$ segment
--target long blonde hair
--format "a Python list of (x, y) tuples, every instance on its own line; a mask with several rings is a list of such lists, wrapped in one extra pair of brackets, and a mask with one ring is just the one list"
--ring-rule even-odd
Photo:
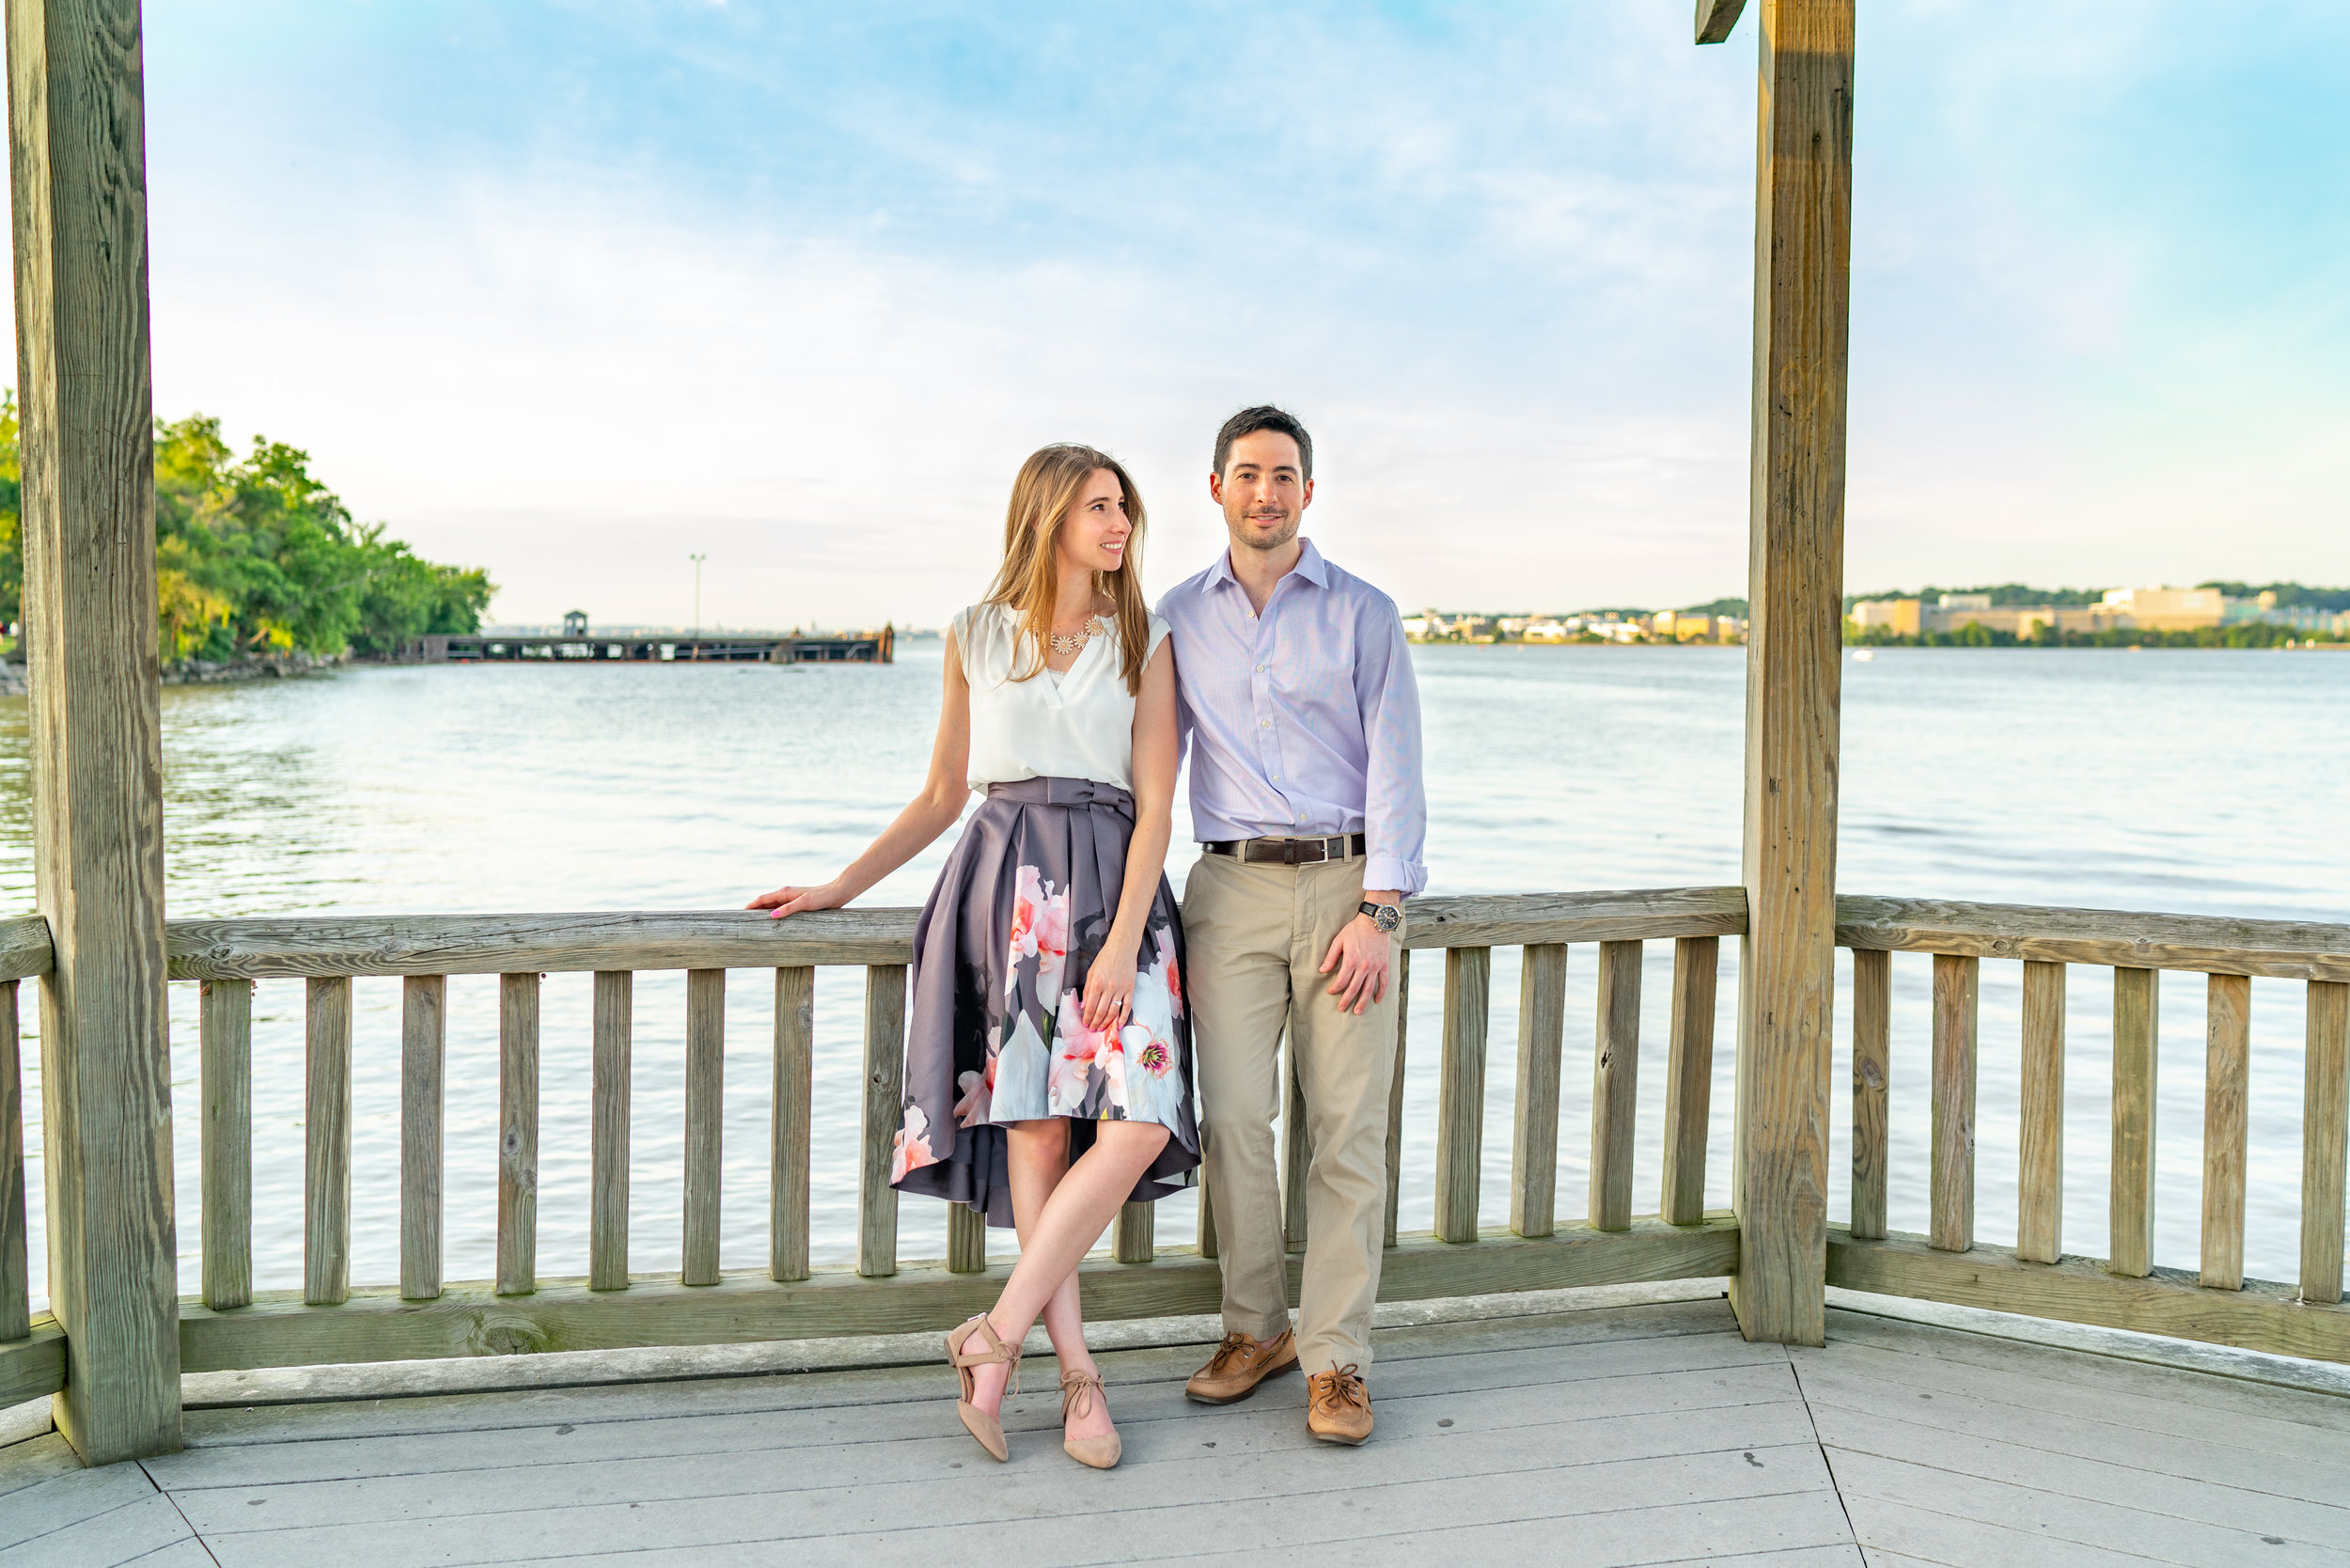
[(1058, 537), (1091, 475), (1104, 469), (1113, 473), (1122, 488), (1131, 529), (1118, 572), (1094, 573), (1093, 590), (1113, 600), (1123, 679), (1130, 694), (1138, 696), (1149, 645), (1149, 614), (1139, 582), (1145, 526), (1145, 510), (1133, 479), (1120, 463), (1094, 447), (1077, 444), (1055, 444), (1039, 449), (1024, 463), (1015, 478), (1007, 510), (1003, 560), (984, 603), (1009, 605), (1019, 617), (1012, 680), (1028, 681), (1043, 671), (1058, 588)]

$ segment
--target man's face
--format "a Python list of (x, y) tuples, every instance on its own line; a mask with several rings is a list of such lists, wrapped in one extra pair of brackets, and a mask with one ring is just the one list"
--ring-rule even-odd
[(1274, 551), (1292, 542), (1298, 531), (1303, 512), (1312, 498), (1313, 485), (1303, 477), (1300, 452), (1293, 438), (1283, 432), (1259, 430), (1238, 438), (1230, 445), (1224, 473), (1211, 477), (1211, 495), (1220, 503), (1234, 543), (1261, 551)]

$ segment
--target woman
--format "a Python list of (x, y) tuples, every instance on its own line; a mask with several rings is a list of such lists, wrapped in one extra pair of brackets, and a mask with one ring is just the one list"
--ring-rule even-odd
[(1041, 1312), (1060, 1365), (1066, 1451), (1097, 1469), (1116, 1465), (1121, 1450), (1084, 1335), (1075, 1269), (1125, 1200), (1152, 1200), (1189, 1184), (1199, 1159), (1189, 1028), (1181, 996), (1182, 930), (1164, 871), (1177, 768), (1176, 692), (1167, 623), (1149, 614), (1139, 583), (1144, 509), (1123, 467), (1092, 447), (1064, 444), (1040, 449), (1021, 467), (1008, 510), (1003, 561), (988, 597), (956, 616), (947, 645), (943, 706), (926, 788), (860, 857), (822, 887), (783, 887), (754, 902), (778, 917), (843, 904), (895, 870), (957, 822), (969, 791), (985, 792), (916, 922), (903, 1110), (890, 1177), (898, 1188), (963, 1202), (1018, 1232), (1022, 1254), (995, 1308), (948, 1334), (947, 1354), (962, 1378), (961, 1419), (995, 1459), (1009, 1458), (998, 1413), (1023, 1339)]

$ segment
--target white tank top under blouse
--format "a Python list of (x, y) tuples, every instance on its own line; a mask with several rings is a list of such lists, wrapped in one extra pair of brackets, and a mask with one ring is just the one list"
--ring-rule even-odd
[[(1132, 729), (1136, 704), (1124, 682), (1115, 616), (1102, 616), (1104, 630), (1094, 634), (1069, 669), (1058, 677), (1045, 670), (1026, 681), (1010, 680), (1017, 657), (1017, 612), (1003, 604), (981, 604), (960, 611), (951, 624), (969, 689), (968, 782), (972, 789), (1035, 777), (1073, 777), (1132, 789)], [(1145, 662), (1169, 633), (1168, 622), (1152, 615)]]

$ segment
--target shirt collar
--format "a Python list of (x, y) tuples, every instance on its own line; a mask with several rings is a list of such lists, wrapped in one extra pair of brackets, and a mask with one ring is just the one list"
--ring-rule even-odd
[[(1288, 575), (1300, 577), (1319, 588), (1327, 588), (1329, 584), (1327, 564), (1309, 538), (1301, 539), (1302, 550), (1300, 557)], [(1202, 584), (1202, 592), (1211, 592), (1226, 584), (1237, 583), (1230, 568), (1230, 546), (1219, 554)]]

